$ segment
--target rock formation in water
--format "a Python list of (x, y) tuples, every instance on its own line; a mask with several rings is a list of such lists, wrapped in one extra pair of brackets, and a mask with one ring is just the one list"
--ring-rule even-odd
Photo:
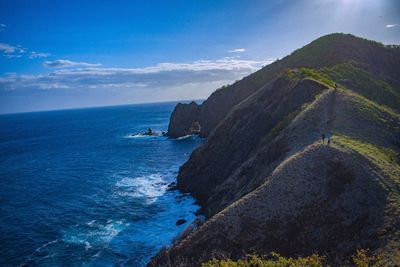
[(187, 135), (193, 134), (193, 128), (196, 124), (201, 125), (199, 124), (200, 118), (200, 114), (201, 110), (199, 105), (193, 101), (188, 104), (183, 104), (179, 103), (175, 108), (171, 116), (171, 117), (168, 129), (168, 135), (175, 138)]

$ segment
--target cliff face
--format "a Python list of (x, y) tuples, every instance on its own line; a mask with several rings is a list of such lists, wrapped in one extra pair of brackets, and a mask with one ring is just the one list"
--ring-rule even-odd
[(168, 129), (168, 135), (174, 138), (186, 135), (192, 134), (194, 129), (193, 129), (196, 122), (200, 122), (201, 109), (199, 105), (193, 101), (188, 104), (183, 104), (179, 103), (175, 108), (171, 116), (171, 117)]
[[(400, 108), (400, 50), (347, 35), (329, 35), (315, 41), (287, 57), (227, 88), (217, 91), (198, 108), (202, 134), (208, 137), (206, 142), (192, 153), (188, 161), (181, 167), (178, 177), (178, 186), (180, 190), (191, 193), (198, 199), (207, 218), (206, 223), (155, 257), (149, 265), (158, 267), (168, 262), (177, 267), (182, 260), (188, 266), (195, 266), (214, 257), (227, 257), (238, 258), (254, 253), (263, 255), (275, 251), (287, 256), (306, 256), (316, 252), (326, 255), (329, 263), (342, 264), (358, 248), (369, 248), (373, 254), (383, 254), (388, 265), (400, 261), (400, 116), (398, 112)], [(329, 146), (321, 141), (322, 134), (334, 134)], [(194, 120), (187, 117), (188, 125)], [(356, 47), (360, 48), (356, 51), (348, 52)], [(277, 70), (289, 68), (282, 72)]]

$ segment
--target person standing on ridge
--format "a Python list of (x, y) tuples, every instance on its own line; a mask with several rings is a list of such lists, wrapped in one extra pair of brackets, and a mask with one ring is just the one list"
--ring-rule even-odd
[(327, 139), (328, 139), (327, 144), (330, 145), (332, 136), (332, 133), (330, 132), (328, 132)]
[(325, 137), (325, 133), (323, 133), (322, 136), (322, 143), (324, 144)]

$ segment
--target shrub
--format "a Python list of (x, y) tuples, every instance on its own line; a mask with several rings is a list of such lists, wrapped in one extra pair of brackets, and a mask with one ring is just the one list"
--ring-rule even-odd
[[(271, 253), (271, 257), (269, 259), (254, 255), (247, 258), (236, 261), (230, 260), (232, 259), (220, 260), (214, 259), (206, 263), (202, 263), (201, 267), (322, 267), (324, 266), (329, 267), (329, 265), (325, 262), (325, 258), (316, 254), (306, 257), (290, 258), (292, 257), (284, 257), (277, 253)], [(380, 257), (376, 256), (369, 256), (367, 250), (362, 249), (357, 251), (351, 258), (352, 260), (352, 264), (342, 266), (369, 267), (377, 267), (384, 266), (384, 264)]]
[(201, 265), (203, 267), (323, 267), (323, 257), (315, 254), (307, 257), (292, 258), (288, 258), (284, 257), (277, 253), (272, 253), (272, 259), (264, 259), (258, 256), (253, 255), (246, 259), (241, 259), (237, 261), (232, 261), (231, 259), (225, 260), (220, 260), (214, 259), (208, 262)]

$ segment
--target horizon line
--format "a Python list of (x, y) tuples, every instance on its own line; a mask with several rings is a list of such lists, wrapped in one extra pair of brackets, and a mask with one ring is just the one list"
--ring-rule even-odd
[(16, 115), (34, 113), (46, 112), (61, 111), (75, 110), (86, 109), (106, 108), (111, 107), (119, 107), (137, 105), (144, 105), (155, 104), (170, 103), (184, 101), (186, 102), (191, 101), (196, 101), (194, 102), (200, 101), (204, 101), (206, 98), (202, 99), (183, 99), (167, 101), (146, 102), (126, 104), (107, 105), (93, 106), (89, 106), (65, 108), (48, 109), (40, 110), (25, 111), (17, 112), (10, 112), (0, 113), (0, 116), (7, 115)]

